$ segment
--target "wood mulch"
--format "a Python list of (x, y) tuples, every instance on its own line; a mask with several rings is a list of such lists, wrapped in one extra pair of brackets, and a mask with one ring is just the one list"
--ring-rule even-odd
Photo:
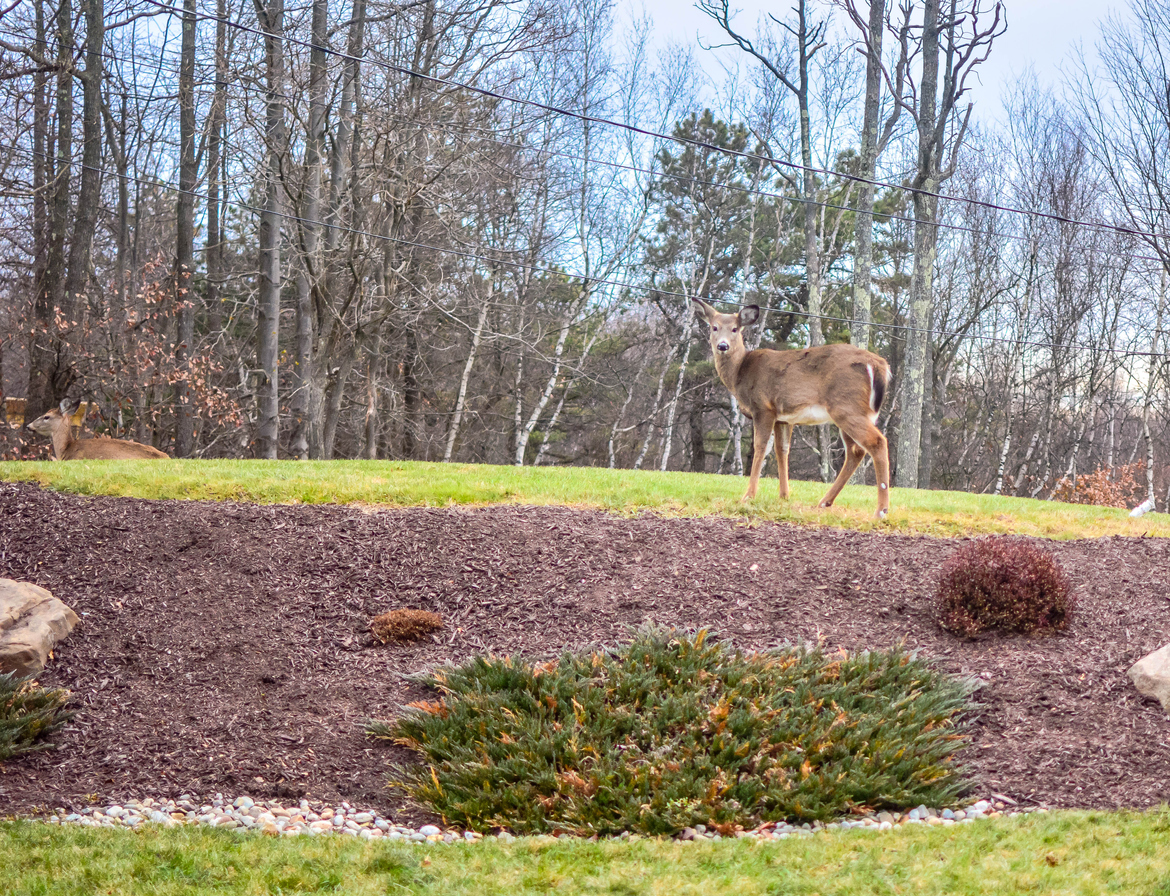
[[(480, 509), (368, 510), (343, 506), (282, 506), (74, 497), (23, 484), (0, 483), (0, 576), (45, 586), (80, 613), (81, 623), (58, 651), (40, 682), (72, 690), (78, 715), (58, 737), (60, 748), (0, 765), (0, 814), (146, 796), (245, 794), (258, 798), (346, 800), (408, 822), (420, 820), (384, 782), (391, 764), (413, 761), (407, 751), (366, 740), (362, 724), (423, 695), (407, 675), (483, 652), (548, 656), (568, 647), (615, 642), (640, 623), (709, 628), (747, 648), (814, 639), (851, 650), (907, 643), (949, 671), (981, 679), (978, 714), (965, 758), (979, 776), (979, 789), (1053, 807), (1146, 807), (1170, 799), (1170, 720), (1157, 703), (1138, 696), (1124, 673), (1134, 661), (1170, 641), (1170, 540), (1121, 538), (1048, 543), (1075, 584), (1079, 606), (1071, 628), (1059, 637), (956, 639), (938, 628), (931, 608), (933, 586), (956, 541), (766, 524), (750, 527), (730, 519), (624, 518), (590, 510), (505, 506)], [(367, 630), (371, 617), (399, 606), (442, 614), (448, 627), (421, 643), (380, 645)]]

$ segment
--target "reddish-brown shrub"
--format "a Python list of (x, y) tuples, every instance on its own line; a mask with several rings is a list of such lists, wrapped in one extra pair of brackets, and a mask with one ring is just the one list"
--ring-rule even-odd
[(1128, 508), (1145, 488), (1135, 480), (1144, 470), (1144, 462), (1140, 462), (1114, 467), (1101, 466), (1092, 473), (1078, 475), (1074, 481), (1066, 477), (1056, 481), (1051, 494), (1052, 500), (1069, 503), (1122, 508)]
[(416, 640), (424, 635), (443, 627), (442, 616), (432, 612), (413, 609), (397, 609), (377, 616), (371, 622), (370, 629), (375, 638), (384, 644), (393, 641)]
[(1023, 541), (1009, 538), (988, 538), (971, 542), (958, 549), (945, 564), (937, 591), (940, 624), (946, 629), (957, 634), (969, 636), (993, 628), (1022, 633), (1063, 629), (1068, 623), (1073, 607), (1071, 586), (1061, 567), (1049, 552)]

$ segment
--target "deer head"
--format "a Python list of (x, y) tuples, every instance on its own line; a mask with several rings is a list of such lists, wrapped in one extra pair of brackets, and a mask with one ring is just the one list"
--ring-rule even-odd
[(693, 299), (699, 309), (700, 318), (706, 320), (709, 326), (709, 335), (713, 356), (718, 360), (720, 356), (734, 357), (746, 350), (743, 339), (743, 329), (757, 322), (760, 315), (759, 305), (748, 305), (735, 314), (725, 314), (720, 312), (711, 305), (700, 299)]

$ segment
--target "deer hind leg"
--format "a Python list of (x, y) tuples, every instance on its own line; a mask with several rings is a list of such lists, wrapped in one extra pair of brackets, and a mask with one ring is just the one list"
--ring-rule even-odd
[(756, 496), (760, 474), (765, 460), (765, 455), (775, 420), (774, 416), (756, 412), (753, 416), (753, 444), (752, 467), (748, 487), (741, 501), (746, 502), (751, 500)]
[(774, 425), (774, 439), (777, 462), (779, 485), (779, 498), (786, 501), (789, 497), (788, 463), (792, 433), (792, 424), (778, 421)]
[[(847, 435), (864, 453), (868, 453), (873, 460), (878, 493), (876, 518), (885, 518), (889, 509), (889, 485), (890, 471), (887, 439), (875, 425), (868, 420), (863, 420), (858, 423), (841, 428), (843, 438)], [(830, 493), (834, 498), (844, 484), (844, 480), (839, 476)], [(850, 469), (849, 476), (865, 454), (861, 454)]]
[(845, 456), (842, 467), (828, 492), (818, 505), (823, 508), (832, 506), (838, 496), (865, 456), (866, 450), (845, 432), (842, 428), (840, 432), (845, 448)]

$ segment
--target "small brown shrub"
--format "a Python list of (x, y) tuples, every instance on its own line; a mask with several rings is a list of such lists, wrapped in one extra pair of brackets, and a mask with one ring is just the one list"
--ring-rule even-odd
[(971, 542), (958, 549), (945, 564), (937, 591), (940, 625), (953, 633), (968, 636), (993, 628), (1022, 633), (1066, 628), (1073, 609), (1073, 600), (1070, 583), (1056, 560), (1049, 552), (1023, 541), (1006, 538), (989, 538)]
[(375, 638), (384, 644), (393, 641), (417, 640), (428, 633), (443, 628), (443, 618), (438, 614), (427, 611), (412, 609), (397, 609), (377, 616), (371, 621), (370, 629)]
[(1069, 503), (1109, 507), (1128, 508), (1144, 489), (1135, 479), (1143, 473), (1145, 466), (1143, 462), (1111, 467), (1102, 466), (1091, 473), (1078, 475), (1074, 481), (1066, 476), (1055, 483), (1051, 496), (1053, 500)]

